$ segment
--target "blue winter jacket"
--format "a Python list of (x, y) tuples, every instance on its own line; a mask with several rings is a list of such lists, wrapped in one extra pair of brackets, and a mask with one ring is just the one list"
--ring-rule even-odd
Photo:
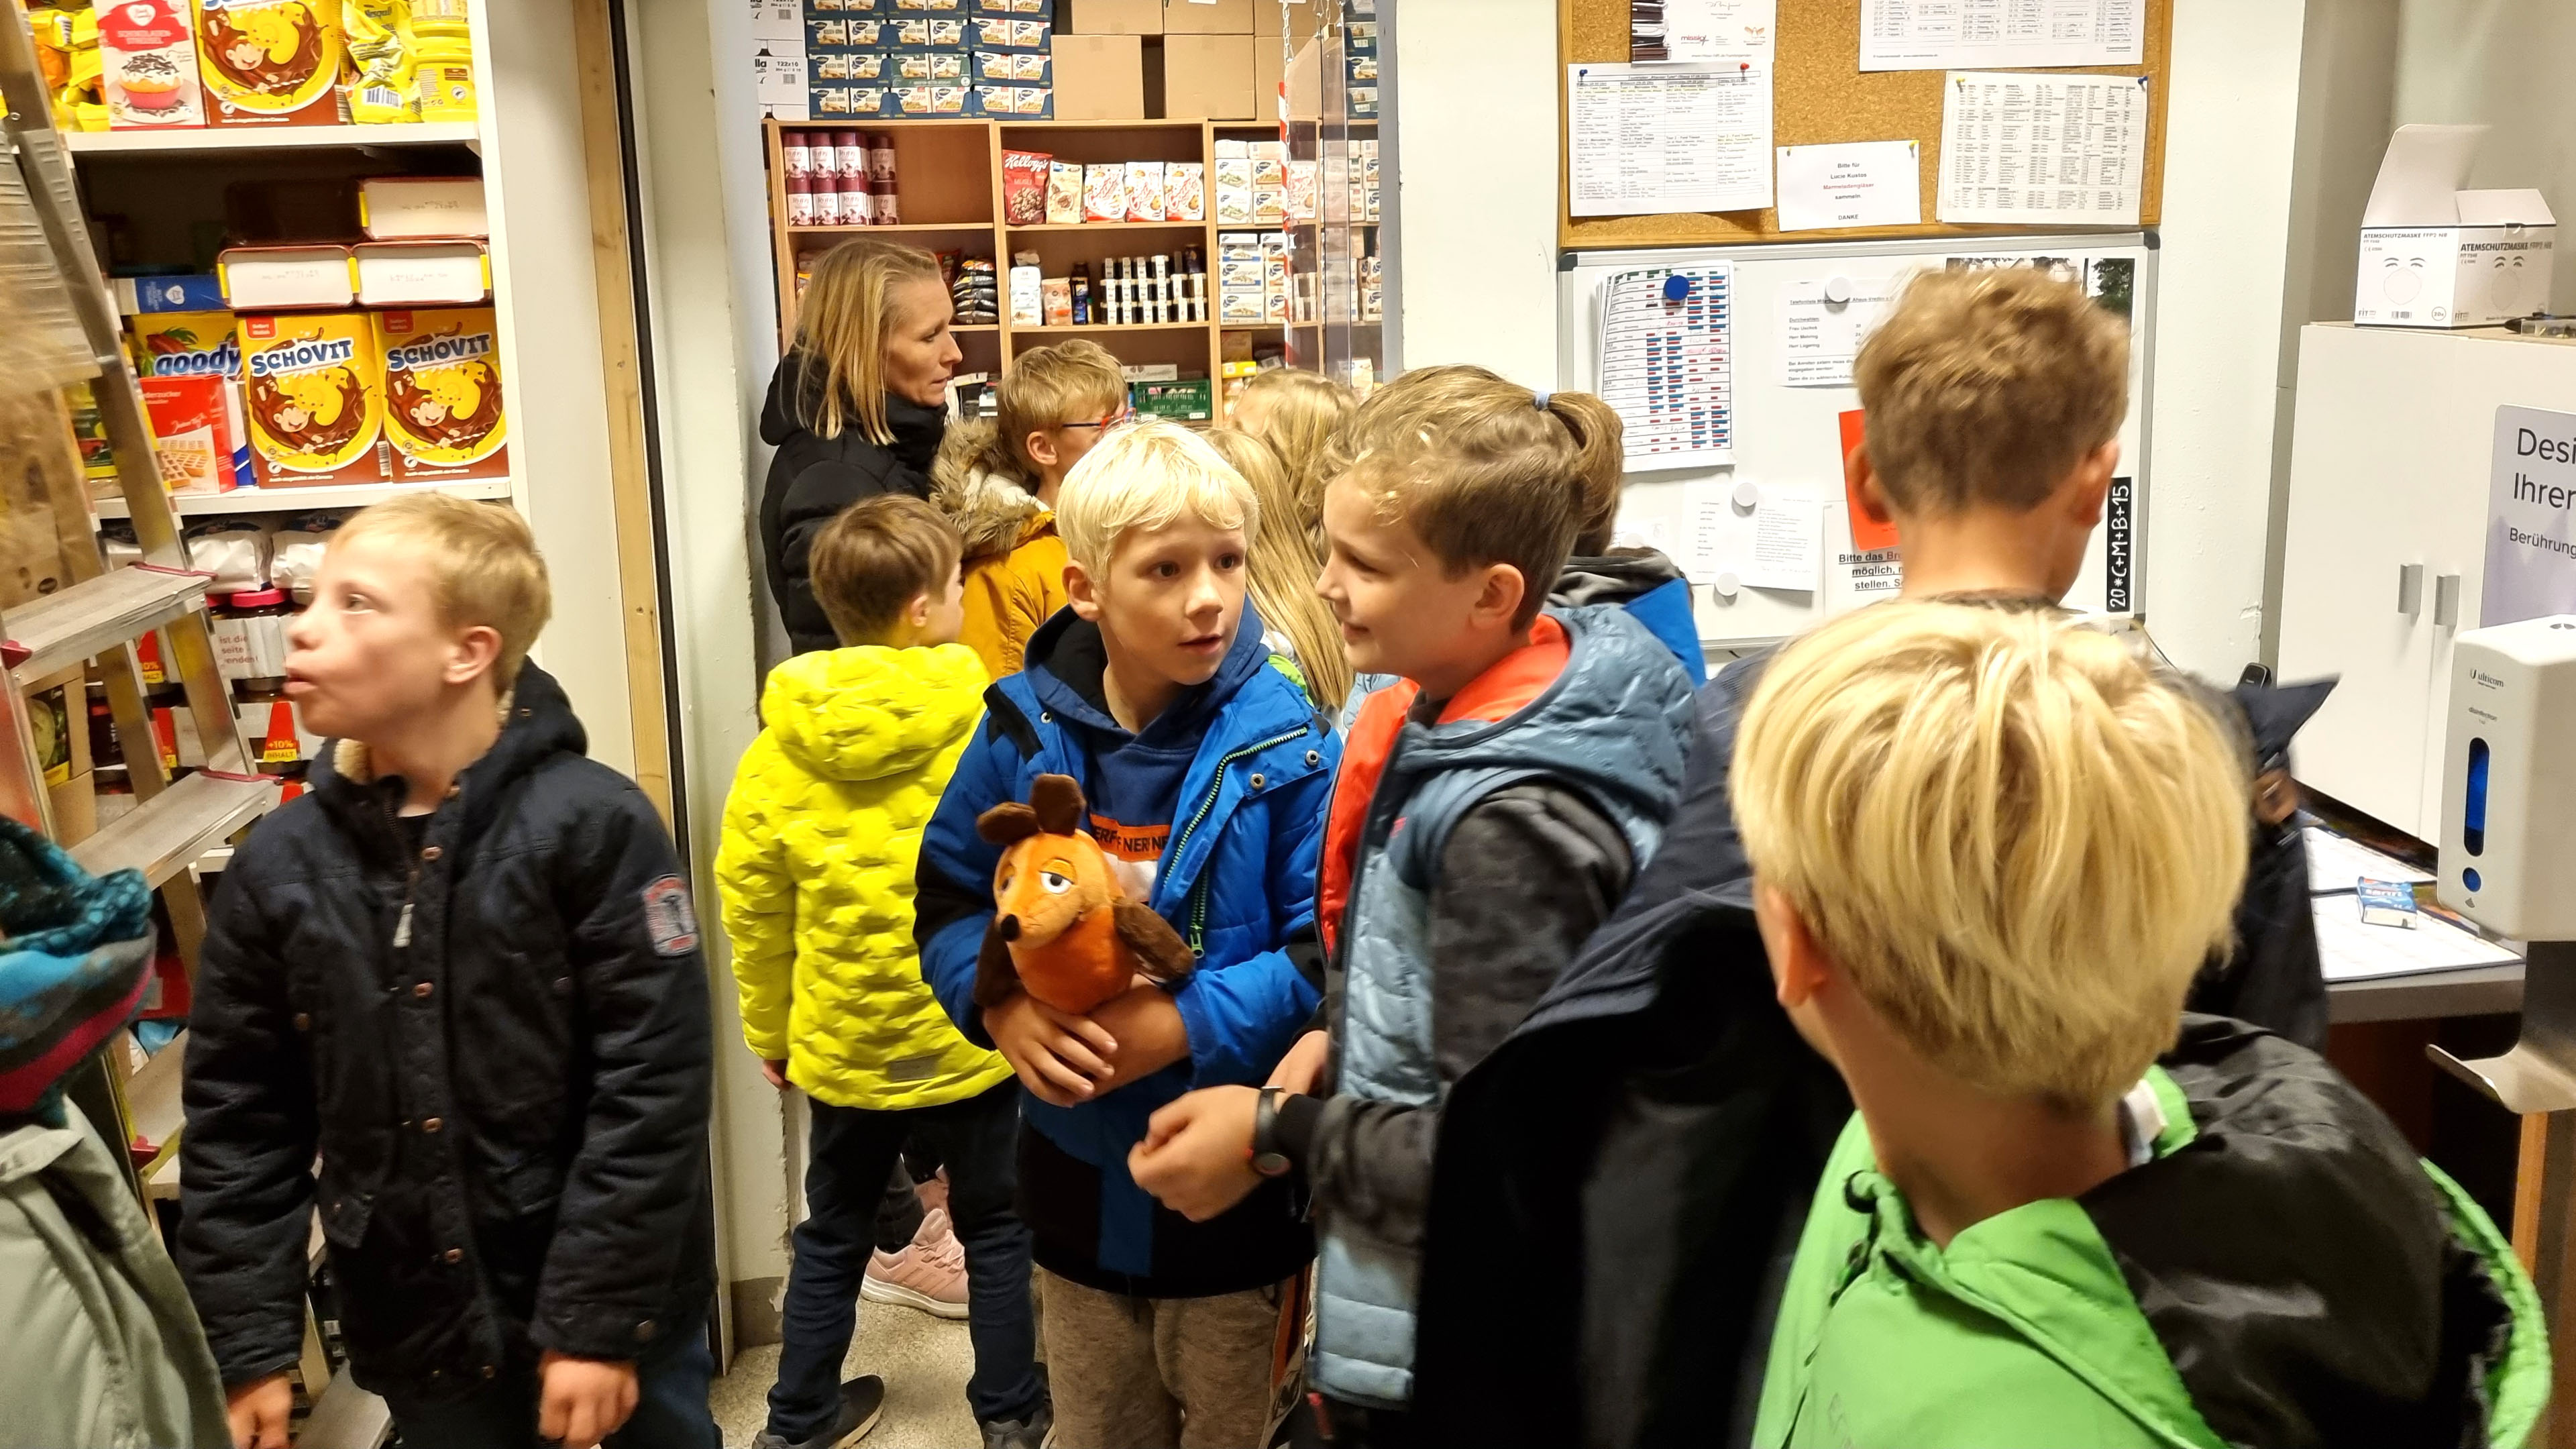
[[(1125, 1160), (1155, 1110), (1195, 1087), (1262, 1083), (1313, 1015), (1321, 997), (1322, 965), (1314, 918), (1315, 877), (1340, 740), (1295, 684), (1273, 664), (1249, 602), (1219, 674), (1169, 706), (1203, 721), (1204, 737), (1185, 775), (1150, 902), (1198, 953), (1197, 969), (1173, 993), (1189, 1037), (1190, 1058), (1087, 1104), (1061, 1109), (1024, 1094), (1019, 1198), (1042, 1267), (1091, 1286), (1141, 1297), (1200, 1296), (1277, 1284), (1312, 1257), (1312, 1236), (1294, 1209), (1285, 1181), (1267, 1185), (1221, 1218), (1196, 1225), (1160, 1207), (1131, 1180)], [(1031, 639), (1025, 670), (990, 687), (987, 721), (963, 755), (922, 840), (916, 924), (924, 976), (962, 1032), (980, 1044), (991, 1044), (971, 999), (978, 947), (994, 910), (991, 883), (1000, 852), (975, 834), (976, 817), (996, 804), (1024, 800), (1039, 773), (1065, 774), (1091, 788), (1100, 747), (1127, 737), (1102, 702), (1097, 626), (1062, 610)]]

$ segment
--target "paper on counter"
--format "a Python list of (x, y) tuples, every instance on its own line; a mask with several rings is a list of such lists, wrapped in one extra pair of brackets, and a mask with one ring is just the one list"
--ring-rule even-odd
[(1912, 140), (1780, 147), (1777, 151), (1777, 222), (1779, 231), (1920, 224), (1923, 218), (1920, 196), (1920, 146)]
[(2146, 0), (1862, 0), (1859, 71), (1874, 71), (2001, 67), (2116, 66), (2143, 64)]
[(2150, 108), (2146, 77), (1953, 72), (1946, 79), (1936, 214), (1943, 223), (2134, 225), (2138, 222)]
[(1783, 386), (1849, 386), (1853, 381), (1853, 367), (1861, 342), (1882, 316), (1902, 281), (1892, 277), (1851, 277), (1842, 279), (1849, 289), (1845, 302), (1829, 301), (1827, 280), (1790, 283), (1777, 299), (1778, 379)]
[(2355, 897), (2348, 894), (2317, 897), (2312, 906), (2323, 977), (2330, 983), (2421, 974), (2446, 970), (2506, 965), (2521, 961), (2513, 952), (2429, 914), (2419, 916), (2414, 930), (2403, 930), (2363, 924)]
[(1765, 489), (1754, 513), (1753, 547), (1748, 566), (1739, 571), (1743, 582), (1752, 587), (1814, 593), (1819, 588), (1823, 557), (1823, 506), (1816, 496), (1803, 490)]
[(2323, 828), (2308, 825), (2302, 832), (2307, 853), (2309, 881), (2311, 894), (2352, 893), (2359, 878), (2408, 883), (2434, 881), (2434, 874), (2411, 867), (2377, 850)]
[(1579, 63), (1568, 66), (1570, 214), (1577, 217), (1759, 209), (1772, 205), (1773, 82), (1770, 61), (1745, 59), (1723, 64), (1690, 66)]

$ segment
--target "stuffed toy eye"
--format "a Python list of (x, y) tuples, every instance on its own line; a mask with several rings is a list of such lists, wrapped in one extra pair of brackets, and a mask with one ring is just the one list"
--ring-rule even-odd
[(1051, 871), (1041, 872), (1041, 884), (1049, 893), (1062, 894), (1071, 889), (1073, 882), (1070, 877)]

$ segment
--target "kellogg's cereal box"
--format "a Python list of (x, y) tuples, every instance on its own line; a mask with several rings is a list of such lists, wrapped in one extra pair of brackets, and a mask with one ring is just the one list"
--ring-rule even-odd
[(388, 470), (378, 451), (383, 415), (383, 366), (370, 316), (362, 312), (251, 314), (240, 317), (248, 421), (258, 482), (264, 488), (385, 481)]
[(495, 314), (492, 308), (390, 310), (375, 314), (376, 335), (385, 365), (385, 433), (393, 448), (392, 468), (397, 481), (507, 479), (506, 426)]
[(347, 119), (337, 85), (344, 47), (338, 0), (194, 0), (198, 49), (212, 125), (338, 124)]
[(111, 129), (161, 129), (204, 126), (206, 118), (197, 79), (197, 58), (187, 13), (187, 0), (120, 0), (95, 6), (100, 77)]

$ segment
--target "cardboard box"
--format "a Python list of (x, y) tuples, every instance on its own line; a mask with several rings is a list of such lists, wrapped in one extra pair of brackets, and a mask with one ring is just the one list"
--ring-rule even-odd
[(1255, 23), (1252, 31), (1257, 37), (1278, 38), (1284, 34), (1300, 45), (1320, 35), (1333, 0), (1284, 0), (1261, 0), (1253, 6)]
[(433, 310), (387, 310), (373, 313), (377, 349), (384, 360), (384, 435), (391, 445), (394, 476), (401, 481), (503, 479), (509, 477), (505, 399), (494, 311), (489, 307)]
[(363, 313), (243, 314), (239, 319), (246, 396), (245, 405), (258, 483), (264, 487), (355, 484), (386, 481), (387, 463), (378, 450), (382, 432), (384, 366), (370, 315)]
[(344, 50), (338, 0), (281, 0), (261, 6), (239, 6), (196, 0), (193, 14), (210, 126), (334, 125), (348, 122), (348, 106), (338, 87)]
[(101, 88), (112, 130), (198, 128), (206, 123), (191, 11), (185, 0), (137, 0), (133, 3), (109, 5), (96, 11)]
[(352, 248), (358, 275), (358, 303), (368, 307), (413, 307), (468, 306), (484, 301), (490, 290), (489, 265), (483, 242), (469, 240), (356, 243)]
[(1163, 43), (1163, 117), (1171, 119), (1250, 119), (1256, 116), (1253, 38), (1248, 33), (1220, 35), (1168, 34)]
[(229, 248), (218, 254), (217, 271), (227, 302), (237, 312), (292, 308), (344, 309), (356, 301), (357, 277), (350, 248), (336, 245), (285, 245)]
[(2355, 325), (2454, 328), (2492, 326), (2546, 307), (2552, 290), (2555, 218), (2538, 190), (2462, 190), (2487, 126), (2407, 125), (2394, 133), (2379, 170), (2362, 222), (2354, 315)]
[(1082, 36), (1113, 35), (1145, 36), (1163, 34), (1165, 27), (1164, 0), (1071, 0), (1069, 33)]
[(1276, 13), (1278, 0), (1186, 0), (1167, 0), (1161, 27), (1165, 34), (1196, 34), (1249, 35), (1255, 32), (1256, 12), (1264, 7)]
[(1057, 36), (1054, 47), (1056, 120), (1134, 120), (1145, 119), (1143, 48), (1141, 38), (1134, 35), (1073, 35)]

